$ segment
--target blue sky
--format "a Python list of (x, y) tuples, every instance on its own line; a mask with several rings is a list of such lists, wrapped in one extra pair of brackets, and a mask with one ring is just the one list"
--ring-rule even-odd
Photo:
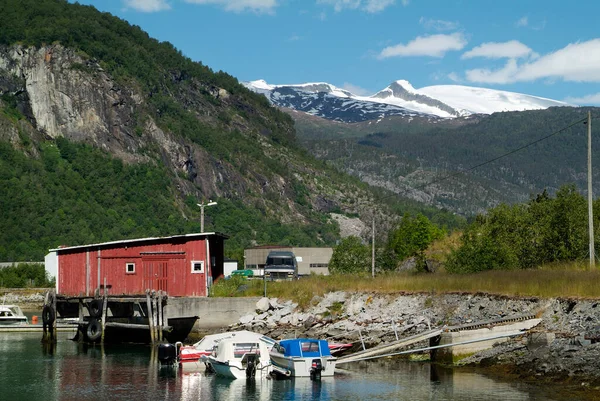
[(582, 105), (600, 105), (600, 30), (596, 22), (600, 9), (600, 1), (527, 0), (207, 0), (78, 0), (83, 4), (90, 4), (139, 26), (157, 40), (170, 42), (186, 56), (215, 70), (223, 70), (243, 81), (262, 79), (273, 85), (312, 82), (327, 82), (362, 95), (374, 94), (396, 80), (407, 80), (416, 88), (434, 85), (453, 84), (484, 87), (524, 93)]

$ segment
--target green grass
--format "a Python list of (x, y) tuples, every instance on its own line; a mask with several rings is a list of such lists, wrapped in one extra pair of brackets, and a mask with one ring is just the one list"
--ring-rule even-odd
[[(505, 271), (492, 271), (463, 275), (440, 272), (432, 274), (412, 274), (400, 273), (379, 275), (374, 278), (349, 275), (321, 276), (314, 275), (292, 282), (267, 282), (267, 296), (293, 300), (302, 307), (309, 307), (314, 296), (322, 296), (326, 293), (335, 291), (368, 292), (384, 294), (407, 293), (426, 293), (431, 294), (454, 293), (484, 293), (494, 295), (517, 297), (533, 297), (548, 298), (552, 297), (589, 299), (600, 298), (600, 267), (590, 271), (587, 262), (543, 266), (537, 269)], [(215, 288), (221, 286), (231, 288), (230, 284), (225, 282), (232, 280), (221, 280), (215, 286), (214, 296), (264, 296), (264, 285), (262, 280), (246, 280), (243, 290), (237, 285), (236, 290), (220, 291)]]

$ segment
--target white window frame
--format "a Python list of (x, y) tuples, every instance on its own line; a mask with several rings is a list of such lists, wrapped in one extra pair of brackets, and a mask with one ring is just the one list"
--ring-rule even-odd
[[(135, 263), (133, 262), (127, 262), (125, 268), (126, 266), (126, 274), (135, 274)], [(131, 271), (129, 271), (129, 267), (131, 266), (134, 269)]]
[[(191, 273), (194, 274), (200, 274), (205, 272), (204, 266), (205, 262), (203, 261), (191, 261)], [(194, 266), (198, 264), (200, 264), (200, 270), (196, 270)]]

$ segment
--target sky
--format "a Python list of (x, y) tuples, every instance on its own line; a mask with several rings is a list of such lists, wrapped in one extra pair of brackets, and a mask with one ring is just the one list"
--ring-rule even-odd
[(242, 81), (263, 79), (272, 84), (294, 84), (310, 82), (326, 82), (360, 95), (372, 95), (397, 80), (407, 80), (416, 88), (434, 85), (466, 85), (518, 92), (567, 102), (576, 105), (600, 105), (600, 30), (596, 22), (600, 9), (600, 1), (530, 0), (78, 0), (82, 4), (89, 4), (104, 12), (108, 12), (140, 27), (157, 40), (170, 42), (186, 56), (217, 71), (222, 70)]

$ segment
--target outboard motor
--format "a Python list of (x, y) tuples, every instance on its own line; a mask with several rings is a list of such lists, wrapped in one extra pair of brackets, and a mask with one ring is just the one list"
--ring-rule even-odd
[(164, 344), (159, 344), (158, 349), (158, 358), (161, 365), (172, 365), (176, 363), (177, 359), (177, 352), (176, 347), (172, 344), (166, 343), (162, 343)]
[(257, 366), (257, 355), (255, 354), (247, 354), (246, 356), (247, 360), (246, 369), (246, 378), (249, 379), (254, 379), (256, 374)]
[(323, 368), (321, 359), (313, 359), (311, 364), (310, 375), (311, 380), (320, 380)]

